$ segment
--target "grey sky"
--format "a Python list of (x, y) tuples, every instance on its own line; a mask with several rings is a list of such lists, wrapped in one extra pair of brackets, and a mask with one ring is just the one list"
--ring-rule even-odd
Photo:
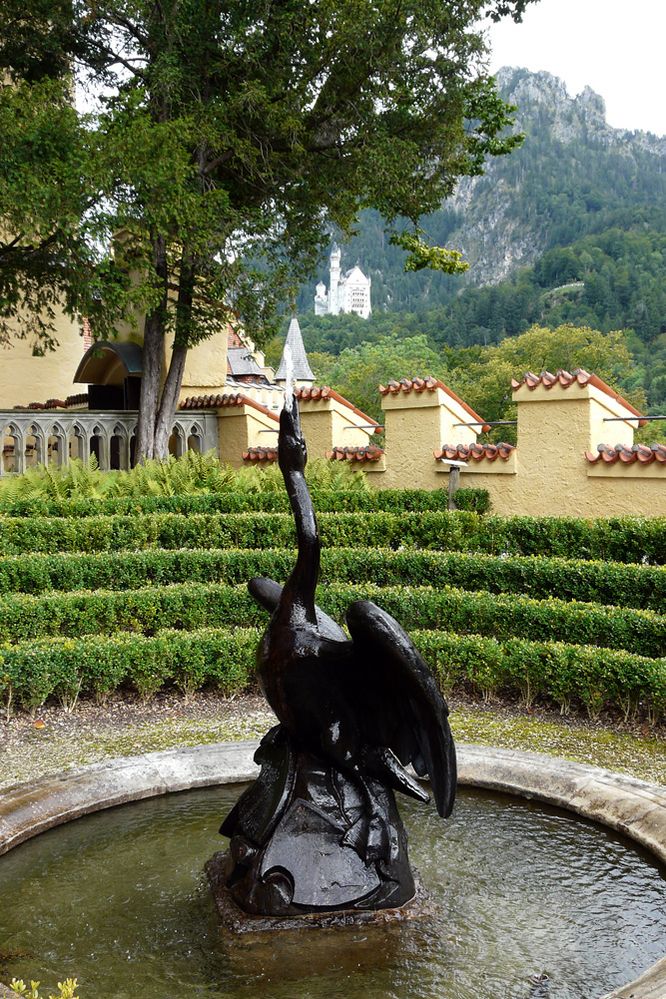
[(491, 69), (495, 70), (504, 65), (522, 66), (534, 71), (546, 70), (563, 79), (572, 95), (579, 93), (587, 83), (606, 100), (608, 122), (615, 127), (646, 130), (666, 136), (666, 0), (540, 0), (528, 9), (521, 24), (506, 20), (491, 28), (489, 33), (492, 50)]

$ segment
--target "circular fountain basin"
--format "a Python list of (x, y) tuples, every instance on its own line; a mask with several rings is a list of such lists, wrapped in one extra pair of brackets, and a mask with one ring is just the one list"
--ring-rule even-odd
[[(400, 801), (410, 835), (411, 858), (431, 891), (433, 910), (422, 921), (369, 931), (323, 931), (314, 935), (280, 934), (258, 943), (227, 942), (220, 933), (201, 866), (221, 844), (215, 830), (239, 790), (231, 786), (164, 798), (164, 792), (246, 780), (255, 775), (251, 743), (154, 753), (97, 766), (6, 793), (0, 806), (0, 851), (4, 852), (47, 829), (83, 815), (90, 817), (28, 844), (0, 862), (0, 949), (11, 953), (1, 975), (38, 976), (49, 982), (78, 973), (84, 997), (121, 998), (139, 993), (147, 999), (166, 999), (178, 995), (241, 999), (261, 993), (286, 999), (326, 997), (445, 996), (449, 999), (593, 999), (617, 986), (613, 996), (657, 999), (666, 995), (666, 962), (658, 963), (644, 976), (623, 989), (619, 984), (662, 955), (666, 934), (666, 884), (654, 859), (666, 860), (666, 790), (617, 775), (532, 754), (460, 747), (461, 783), (494, 790), (490, 796), (463, 789), (452, 822), (441, 822), (431, 810)], [(652, 856), (632, 848), (622, 837), (571, 816), (571, 810), (607, 825), (650, 849)], [(88, 814), (140, 798), (155, 799), (102, 815)], [(570, 813), (519, 799), (516, 795), (568, 808)]]

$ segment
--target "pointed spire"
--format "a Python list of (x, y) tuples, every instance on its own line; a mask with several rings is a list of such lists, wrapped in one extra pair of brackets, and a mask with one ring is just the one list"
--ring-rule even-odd
[[(298, 383), (305, 382), (314, 383), (315, 376), (310, 367), (305, 349), (301, 331), (297, 318), (293, 316), (290, 323), (284, 347), (290, 346), (293, 368), (293, 378)], [(284, 382), (286, 377), (286, 368), (284, 349), (275, 378), (276, 382)]]

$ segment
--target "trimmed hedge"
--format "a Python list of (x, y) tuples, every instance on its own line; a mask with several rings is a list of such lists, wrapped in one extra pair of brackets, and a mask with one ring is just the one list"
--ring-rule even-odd
[[(6, 702), (34, 709), (52, 695), (70, 704), (81, 692), (103, 697), (122, 685), (131, 686), (147, 697), (168, 684), (189, 692), (211, 683), (228, 693), (243, 690), (253, 678), (256, 646), (260, 636), (260, 629), (206, 629), (190, 633), (163, 631), (152, 637), (126, 634), (109, 638), (54, 639), (0, 650), (0, 695)], [(500, 692), (519, 693), (526, 703), (545, 696), (567, 710), (574, 704), (584, 706), (592, 716), (609, 705), (624, 711), (625, 715), (641, 710), (655, 721), (666, 714), (666, 659), (649, 659), (619, 651), (514, 638), (502, 643), (489, 637), (456, 635), (443, 632), (415, 632), (412, 638), (431, 665), (445, 693), (461, 685), (470, 686), (487, 695)]]
[[(588, 521), (571, 518), (500, 518), (459, 511), (451, 513), (429, 511), (418, 513), (323, 513), (318, 516), (323, 547), (338, 547), (372, 543), (374, 547), (398, 548), (414, 545), (425, 549), (475, 551), (497, 554), (562, 556), (661, 565), (666, 561), (666, 518), (618, 518)], [(241, 538), (246, 548), (288, 547), (294, 543), (294, 528), (291, 516), (280, 513), (213, 514), (165, 514), (97, 516), (82, 518), (0, 518), (0, 554), (19, 554), (30, 551), (102, 551), (156, 547), (167, 548), (233, 547)]]
[[(0, 514), (16, 517), (54, 516), (72, 518), (119, 514), (129, 515), (166, 512), (187, 514), (194, 513), (290, 512), (289, 502), (285, 489), (273, 492), (237, 492), (167, 496), (119, 497), (53, 500), (32, 498), (28, 500), (0, 500)], [(337, 491), (310, 488), (316, 509), (321, 512), (354, 511), (380, 512), (439, 511), (447, 509), (448, 493), (443, 490), (417, 490)]]
[[(340, 621), (353, 600), (372, 599), (400, 621), (406, 629), (448, 630), (459, 634), (480, 633), (504, 640), (515, 636), (538, 640), (563, 640), (572, 645), (592, 645), (625, 650), (648, 657), (659, 657), (666, 648), (666, 619), (655, 612), (556, 600), (536, 601), (526, 597), (494, 595), (486, 592), (471, 592), (447, 587), (436, 590), (429, 587), (380, 587), (372, 585), (337, 584), (320, 587), (317, 599), (322, 609)], [(266, 612), (258, 606), (245, 588), (213, 583), (204, 584), (186, 583), (144, 589), (46, 594), (41, 596), (11, 595), (0, 597), (0, 643), (21, 642), (49, 636), (109, 635), (122, 630), (150, 633), (165, 629), (196, 630), (203, 627), (260, 626), (266, 619)]]
[(454, 494), (454, 501), (456, 509), (475, 512), (479, 514), (485, 514), (491, 509), (491, 502), (489, 493), (487, 489), (471, 487), (460, 487)]
[[(527, 556), (503, 557), (472, 553), (356, 548), (329, 549), (322, 553), (322, 580), (341, 582), (374, 583), (381, 585), (450, 585), (469, 590), (524, 594), (537, 599), (555, 596), (561, 599), (666, 611), (666, 567)], [(66, 591), (89, 589), (124, 590), (155, 584), (222, 581), (231, 584), (244, 583), (254, 575), (267, 575), (284, 580), (293, 569), (296, 553), (290, 549), (188, 549), (164, 550), (151, 549), (142, 551), (49, 554), (39, 553), (0, 557), (0, 594), (13, 592), (37, 594), (53, 590)]]

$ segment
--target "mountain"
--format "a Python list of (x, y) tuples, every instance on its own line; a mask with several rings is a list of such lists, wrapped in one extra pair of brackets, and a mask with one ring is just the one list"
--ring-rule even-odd
[[(535, 264), (547, 250), (570, 245), (585, 236), (616, 227), (626, 230), (636, 225), (666, 231), (666, 139), (642, 132), (614, 129), (606, 123), (604, 100), (588, 87), (575, 97), (569, 95), (563, 82), (550, 74), (506, 67), (497, 74), (498, 88), (505, 99), (516, 107), (516, 129), (525, 135), (523, 145), (508, 156), (491, 159), (484, 176), (462, 179), (453, 197), (422, 223), (432, 241), (463, 250), (471, 268), (464, 279), (426, 272), (404, 274), (404, 253), (386, 241), (380, 216), (364, 211), (356, 234), (343, 250), (343, 264), (359, 262), (372, 281), (374, 310), (419, 310), (449, 303), (464, 286), (497, 284), (522, 267)], [(299, 302), (302, 311), (311, 311), (315, 283), (303, 290)]]

